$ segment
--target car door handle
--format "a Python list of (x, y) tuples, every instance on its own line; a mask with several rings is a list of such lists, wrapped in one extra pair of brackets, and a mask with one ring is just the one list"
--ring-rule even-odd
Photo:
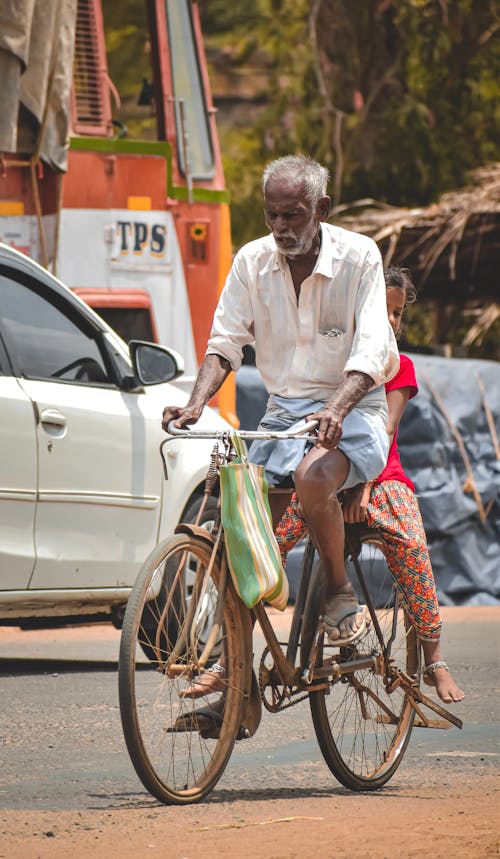
[(53, 428), (57, 428), (61, 429), (66, 427), (66, 420), (65, 416), (55, 409), (47, 409), (41, 412), (40, 419), (41, 424), (47, 429)]

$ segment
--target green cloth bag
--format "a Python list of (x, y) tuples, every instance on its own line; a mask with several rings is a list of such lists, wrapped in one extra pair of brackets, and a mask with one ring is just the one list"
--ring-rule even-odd
[(250, 609), (262, 599), (281, 610), (285, 610), (289, 597), (289, 585), (283, 568), (280, 551), (274, 534), (268, 498), (268, 486), (263, 467), (249, 462), (245, 443), (237, 433), (232, 433), (232, 442), (237, 454), (237, 460), (220, 467), (221, 511), (229, 568), (236, 591), (246, 606)]

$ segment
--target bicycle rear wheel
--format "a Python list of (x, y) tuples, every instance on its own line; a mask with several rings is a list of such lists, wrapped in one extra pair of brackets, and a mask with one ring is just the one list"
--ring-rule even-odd
[[(358, 669), (335, 680), (330, 690), (310, 694), (310, 706), (316, 735), (325, 760), (332, 772), (343, 785), (354, 790), (371, 790), (380, 788), (392, 777), (402, 760), (410, 738), (414, 720), (414, 711), (405, 695), (404, 687), (394, 682), (397, 668), (413, 677), (418, 678), (419, 649), (416, 634), (409, 624), (382, 551), (382, 542), (376, 532), (365, 532), (360, 537), (354, 554), (358, 555), (363, 575), (375, 612), (383, 643), (379, 641), (374, 618), (361, 639), (355, 644), (340, 649), (322, 643), (318, 650), (318, 664), (334, 656), (339, 663), (372, 655), (377, 657), (375, 667)], [(351, 554), (346, 552), (347, 571), (361, 603), (365, 601)]]
[[(248, 656), (246, 652), (248, 638), (244, 634), (249, 622), (228, 578), (223, 576), (218, 562), (208, 571), (212, 546), (210, 541), (197, 536), (181, 534), (165, 541), (152, 552), (143, 566), (129, 598), (123, 625), (119, 662), (119, 698), (123, 730), (128, 750), (137, 774), (148, 791), (165, 804), (186, 804), (201, 800), (215, 785), (225, 769), (238, 733), (246, 691)], [(182, 692), (202, 669), (200, 658), (208, 665), (216, 658), (224, 659), (224, 690), (218, 692), (216, 701), (210, 696), (194, 700), (182, 697)], [(214, 707), (218, 716), (216, 720), (197, 713), (202, 708)]]

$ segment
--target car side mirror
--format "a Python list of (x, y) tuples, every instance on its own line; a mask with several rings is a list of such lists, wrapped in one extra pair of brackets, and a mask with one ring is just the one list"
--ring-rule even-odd
[(150, 385), (168, 382), (180, 376), (184, 371), (184, 361), (180, 355), (171, 349), (157, 344), (141, 341), (132, 340), (129, 344), (130, 355), (136, 376), (142, 385)]

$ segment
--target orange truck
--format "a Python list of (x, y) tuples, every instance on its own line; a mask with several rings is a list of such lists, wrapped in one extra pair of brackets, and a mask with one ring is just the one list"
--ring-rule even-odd
[[(147, 51), (150, 61), (150, 79), (143, 79), (142, 103), (150, 104), (156, 127), (153, 139), (132, 139), (120, 119), (120, 96), (109, 77), (101, 0), (17, 0), (0, 8), (0, 76), (3, 82), (0, 98), (0, 241), (21, 250), (51, 270), (101, 314), (126, 339), (155, 340), (175, 348), (184, 358), (187, 376), (194, 375), (202, 359), (216, 302), (231, 263), (229, 194), (225, 186), (197, 3), (190, 0), (146, 0)], [(236, 425), (234, 381), (227, 381), (213, 404), (227, 420)]]

